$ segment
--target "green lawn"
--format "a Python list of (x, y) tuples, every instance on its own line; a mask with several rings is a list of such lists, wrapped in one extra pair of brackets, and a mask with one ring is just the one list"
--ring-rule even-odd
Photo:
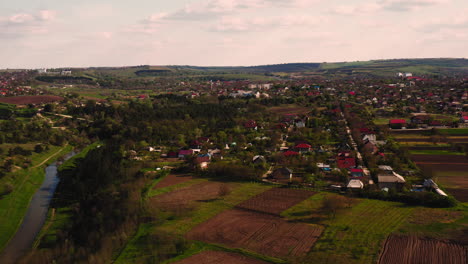
[[(29, 203), (33, 195), (41, 185), (45, 175), (44, 167), (54, 161), (59, 157), (68, 153), (72, 150), (72, 146), (59, 147), (51, 146), (49, 150), (39, 154), (35, 153), (31, 156), (32, 164), (31, 168), (27, 169), (21, 169), (4, 177), (0, 181), (0, 186), (8, 182), (13, 185), (14, 189), (11, 193), (3, 197), (0, 201), (0, 251), (4, 248), (9, 240), (14, 234), (19, 226), (25, 213), (26, 213)], [(44, 164), (38, 167), (38, 165), (44, 162)]]
[(343, 263), (375, 263), (377, 258), (383, 241), (404, 222), (414, 209), (398, 203), (373, 200), (363, 200), (351, 208), (345, 210), (337, 215), (335, 219), (329, 219), (322, 222), (326, 227), (322, 235), (306, 258), (306, 263), (332, 263), (336, 264)]

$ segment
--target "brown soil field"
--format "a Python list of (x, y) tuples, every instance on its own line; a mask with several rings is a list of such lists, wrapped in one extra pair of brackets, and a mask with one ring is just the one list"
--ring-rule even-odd
[[(160, 208), (166, 210), (188, 208), (195, 202), (201, 202), (215, 199), (220, 196), (220, 190), (223, 185), (226, 185), (226, 183), (216, 182), (204, 182), (202, 183), (196, 184), (159, 195), (157, 195), (151, 198), (151, 202), (155, 204)], [(227, 184), (229, 188), (233, 184)]]
[(467, 249), (461, 245), (445, 241), (430, 239), (419, 238), (414, 236), (403, 236), (391, 235), (386, 241), (382, 252), (379, 259), (379, 264), (396, 264), (394, 263), (405, 264), (421, 263), (428, 264), (464, 264), (468, 263), (467, 253)]
[(262, 261), (237, 254), (228, 252), (216, 251), (204, 251), (202, 252), (182, 260), (176, 262), (173, 264), (232, 264), (267, 264), (267, 262)]
[[(430, 144), (433, 142), (430, 137), (423, 138), (419, 137), (420, 138), (396, 138), (396, 141), (404, 143), (405, 142), (415, 142), (426, 143)], [(468, 137), (448, 137), (448, 135), (445, 139), (441, 139), (438, 141), (436, 142), (441, 143), (450, 143), (448, 142), (457, 143), (464, 143), (468, 142)]]
[(170, 186), (182, 183), (193, 179), (194, 178), (190, 175), (182, 174), (169, 174), (163, 179), (157, 183), (154, 187), (154, 189), (167, 187)]
[(291, 114), (295, 114), (299, 115), (301, 114), (305, 114), (311, 111), (311, 108), (306, 107), (292, 106), (280, 106), (276, 107), (272, 107), (268, 109), (268, 111), (281, 115)]
[(432, 163), (430, 162), (439, 163), (446, 163), (444, 164), (457, 163), (464, 164), (468, 165), (468, 158), (463, 155), (432, 155), (414, 154), (416, 155), (411, 155), (411, 159), (416, 163), (421, 162)]
[(450, 151), (451, 149), (450, 147), (446, 147), (430, 146), (411, 146), (407, 148), (410, 150), (418, 150), (422, 151), (423, 150), (443, 150)]
[(468, 188), (458, 189), (460, 188), (445, 188), (446, 191), (450, 194), (454, 196), (458, 201), (463, 202), (468, 202)]
[(186, 235), (189, 239), (212, 243), (222, 244), (234, 248), (243, 248), (257, 252), (264, 255), (272, 256), (282, 258), (298, 257), (305, 256), (319, 237), (323, 228), (301, 223), (290, 223), (279, 217), (275, 216), (238, 209), (233, 209), (222, 213), (196, 227)]
[(409, 223), (421, 225), (425, 225), (439, 223), (451, 223), (456, 221), (463, 217), (463, 213), (459, 211), (450, 211), (442, 209), (430, 208), (419, 208), (419, 209), (414, 211), (414, 212), (408, 220)]
[(36, 96), (20, 96), (10, 97), (0, 98), (0, 103), (5, 103), (18, 105), (37, 104), (54, 102), (63, 100), (63, 98), (58, 96), (46, 95), (38, 95)]
[(314, 192), (305, 190), (300, 190), (284, 188), (273, 188), (262, 193), (248, 200), (243, 202), (237, 206), (238, 208), (276, 215), (278, 215), (282, 212), (294, 205), (302, 201), (315, 194)]
[[(465, 156), (451, 155), (443, 155), (439, 156), (435, 155), (412, 155), (412, 158), (419, 167), (424, 171), (430, 171), (435, 181), (440, 184), (449, 194), (454, 196), (458, 200), (462, 202), (468, 202), (468, 161)], [(427, 156), (427, 161), (425, 158)]]

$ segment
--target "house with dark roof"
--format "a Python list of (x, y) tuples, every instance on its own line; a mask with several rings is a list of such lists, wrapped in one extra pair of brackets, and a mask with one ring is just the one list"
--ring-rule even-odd
[(284, 167), (282, 168), (278, 168), (273, 171), (271, 175), (272, 178), (278, 180), (291, 180), (292, 178), (292, 173), (293, 173), (291, 169)]

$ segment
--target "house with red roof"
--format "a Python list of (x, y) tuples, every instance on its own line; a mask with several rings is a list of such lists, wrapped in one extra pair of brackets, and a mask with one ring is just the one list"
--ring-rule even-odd
[(466, 116), (462, 116), (460, 121), (463, 123), (468, 123), (468, 115), (464, 115)]
[(194, 151), (191, 149), (187, 150), (180, 150), (178, 153), (178, 158), (185, 158), (194, 154)]
[(298, 152), (302, 153), (311, 151), (312, 146), (306, 143), (300, 143), (295, 146), (295, 148)]
[(402, 127), (406, 127), (407, 123), (405, 119), (390, 119), (389, 122), (389, 126), (393, 129), (401, 129)]
[(244, 127), (247, 128), (257, 129), (257, 125), (258, 126), (256, 121), (254, 120), (250, 120), (244, 123)]
[(338, 157), (336, 163), (337, 161), (337, 164), (338, 168), (342, 169), (346, 169), (357, 166), (356, 165), (356, 161), (355, 158), (351, 157)]

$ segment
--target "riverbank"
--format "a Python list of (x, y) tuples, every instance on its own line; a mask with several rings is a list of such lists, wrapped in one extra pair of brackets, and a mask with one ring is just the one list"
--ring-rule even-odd
[(0, 200), (0, 251), (1, 253), (19, 228), (26, 213), (31, 200), (34, 194), (44, 181), (45, 175), (44, 167), (50, 164), (55, 160), (64, 155), (72, 151), (72, 146), (67, 145), (63, 147), (52, 146), (49, 150), (39, 154), (35, 154), (31, 157), (32, 163), (30, 167), (26, 169), (21, 169), (7, 175), (0, 180), (0, 184), (9, 183), (13, 186), (13, 191), (7, 195), (3, 196)]

